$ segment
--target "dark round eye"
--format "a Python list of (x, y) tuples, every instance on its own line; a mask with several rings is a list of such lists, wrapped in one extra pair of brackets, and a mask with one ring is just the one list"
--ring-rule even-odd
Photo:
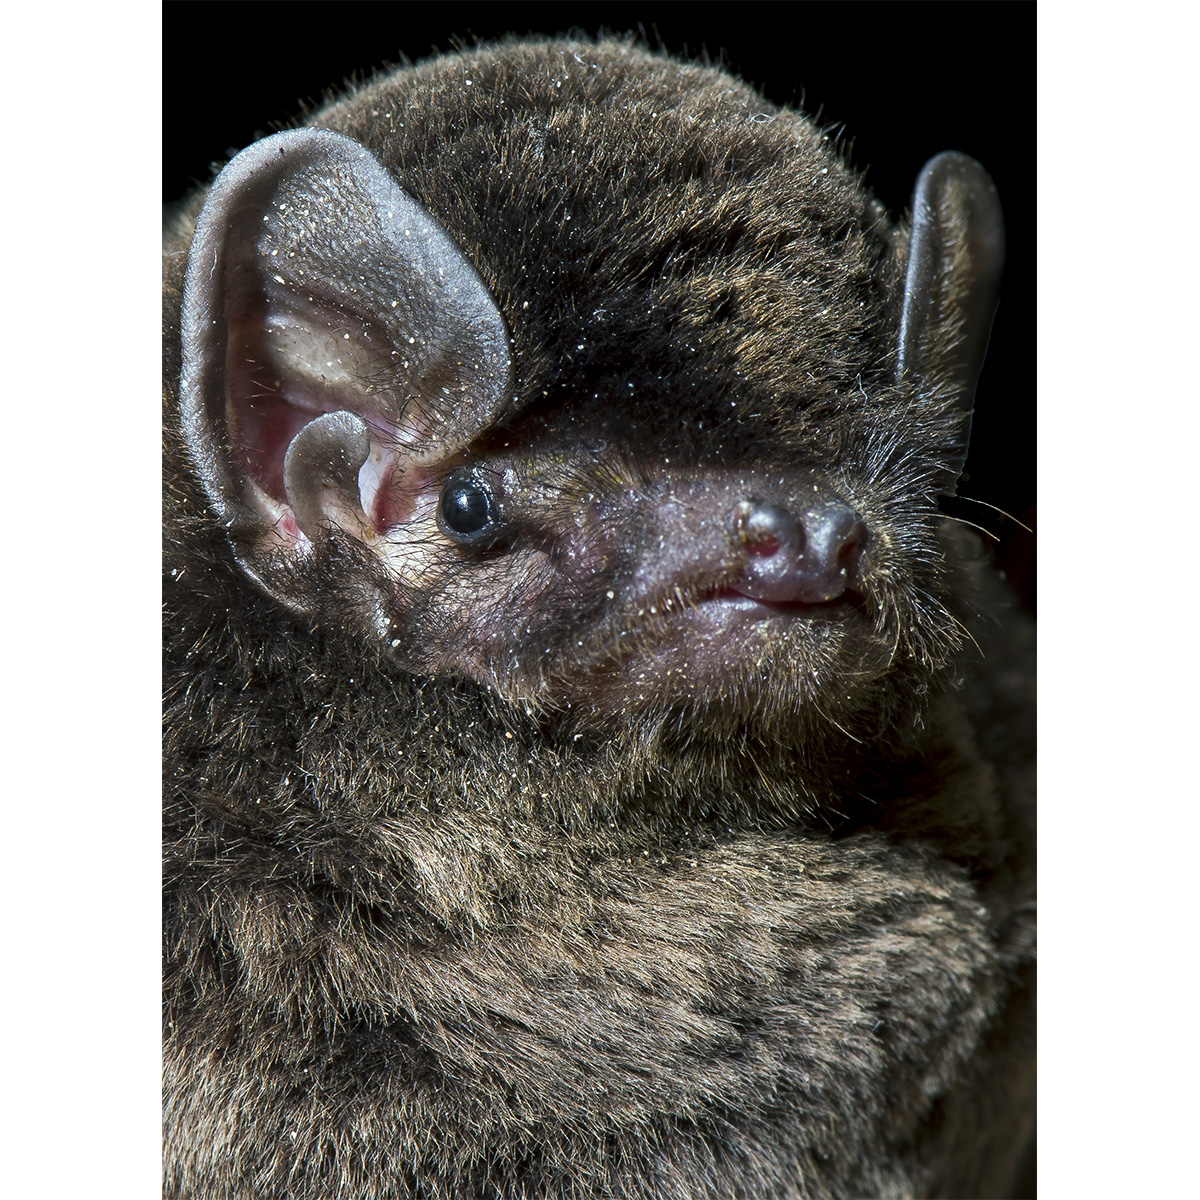
[(496, 502), (488, 486), (476, 476), (464, 473), (452, 475), (444, 484), (439, 507), (439, 517), (442, 528), (452, 539), (461, 542), (478, 542), (494, 534), (498, 518)]

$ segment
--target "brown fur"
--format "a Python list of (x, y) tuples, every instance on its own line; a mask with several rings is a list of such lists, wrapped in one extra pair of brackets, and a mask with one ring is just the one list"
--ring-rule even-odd
[[(806, 460), (850, 490), (892, 556), (865, 581), (883, 614), (867, 650), (886, 643), (893, 657), (861, 685), (793, 641), (770, 647), (757, 674), (731, 661), (728, 690), (703, 703), (623, 700), (621, 711), (565, 712), (534, 665), (489, 686), (445, 666), (434, 622), (414, 600), (400, 651), (369, 637), (344, 574), (353, 547), (331, 540), (306, 605), (284, 604), (248, 579), (199, 481), (179, 424), (180, 306), (194, 204), (164, 254), (164, 418), (166, 434), (165, 1194), (174, 1197), (803, 1197), (1006, 1196), (1032, 1125), (1034, 891), (1030, 640), (967, 536), (937, 515), (938, 455), (955, 441), (954, 407), (937, 393), (919, 404), (889, 377), (906, 241), (805, 117), (771, 109), (728, 75), (609, 44), (522, 44), (447, 58), (384, 77), (317, 114), (313, 122), (366, 144), (438, 221), (483, 278), (510, 332), (517, 371), (507, 428), (557, 446), (564, 413), (590, 434), (636, 429), (634, 443), (689, 463)], [(571, 605), (556, 617), (555, 662), (570, 662)], [(713, 418), (713, 433), (680, 432), (680, 414)]]

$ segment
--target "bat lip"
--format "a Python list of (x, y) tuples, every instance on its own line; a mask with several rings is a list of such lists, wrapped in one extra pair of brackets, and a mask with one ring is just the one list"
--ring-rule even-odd
[(834, 620), (845, 619), (856, 613), (863, 614), (867, 608), (866, 598), (859, 592), (848, 589), (836, 597), (819, 601), (774, 601), (755, 598), (728, 586), (711, 589), (699, 595), (695, 600), (696, 607), (716, 604), (750, 618), (765, 619), (788, 618), (803, 618), (813, 620)]
[(789, 626), (834, 627), (856, 622), (873, 625), (874, 607), (864, 594), (849, 589), (836, 598), (815, 602), (762, 600), (740, 592), (726, 582), (717, 582), (688, 591), (678, 590), (647, 595), (620, 611), (602, 639), (606, 654), (612, 651), (611, 635), (618, 629), (620, 639), (634, 634), (634, 643), (623, 643), (618, 658), (632, 651), (635, 643), (645, 650), (656, 645), (661, 650), (680, 649), (692, 643), (702, 658), (709, 652), (711, 640), (752, 634), (756, 638), (773, 626), (780, 632)]

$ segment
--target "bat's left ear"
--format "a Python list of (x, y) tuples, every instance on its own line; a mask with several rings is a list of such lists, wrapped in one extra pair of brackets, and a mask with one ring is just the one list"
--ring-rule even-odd
[(980, 163), (958, 152), (944, 152), (931, 159), (920, 172), (914, 191), (912, 223), (902, 305), (897, 366), (897, 382), (912, 389), (922, 401), (951, 398), (963, 414), (960, 435), (949, 449), (947, 465), (956, 481), (965, 463), (976, 384), (984, 358), (996, 305), (1004, 256), (1003, 218), (995, 185)]

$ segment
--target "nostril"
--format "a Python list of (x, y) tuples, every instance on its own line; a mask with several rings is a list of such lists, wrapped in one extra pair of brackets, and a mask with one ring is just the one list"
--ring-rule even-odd
[(860, 558), (870, 538), (866, 525), (852, 508), (839, 501), (832, 501), (806, 512), (805, 522), (812, 554), (805, 568), (814, 585), (834, 594), (853, 586), (859, 571)]
[(777, 506), (757, 503), (744, 498), (734, 508), (734, 524), (736, 532), (748, 555), (753, 557), (768, 558), (777, 554), (786, 544), (792, 554), (797, 555), (803, 552), (805, 538), (803, 529), (787, 511)]
[(835, 553), (835, 564), (838, 569), (844, 571), (848, 574), (852, 574), (856, 571), (859, 560), (866, 544), (868, 535), (866, 527), (860, 520), (856, 520), (850, 530), (843, 538)]

